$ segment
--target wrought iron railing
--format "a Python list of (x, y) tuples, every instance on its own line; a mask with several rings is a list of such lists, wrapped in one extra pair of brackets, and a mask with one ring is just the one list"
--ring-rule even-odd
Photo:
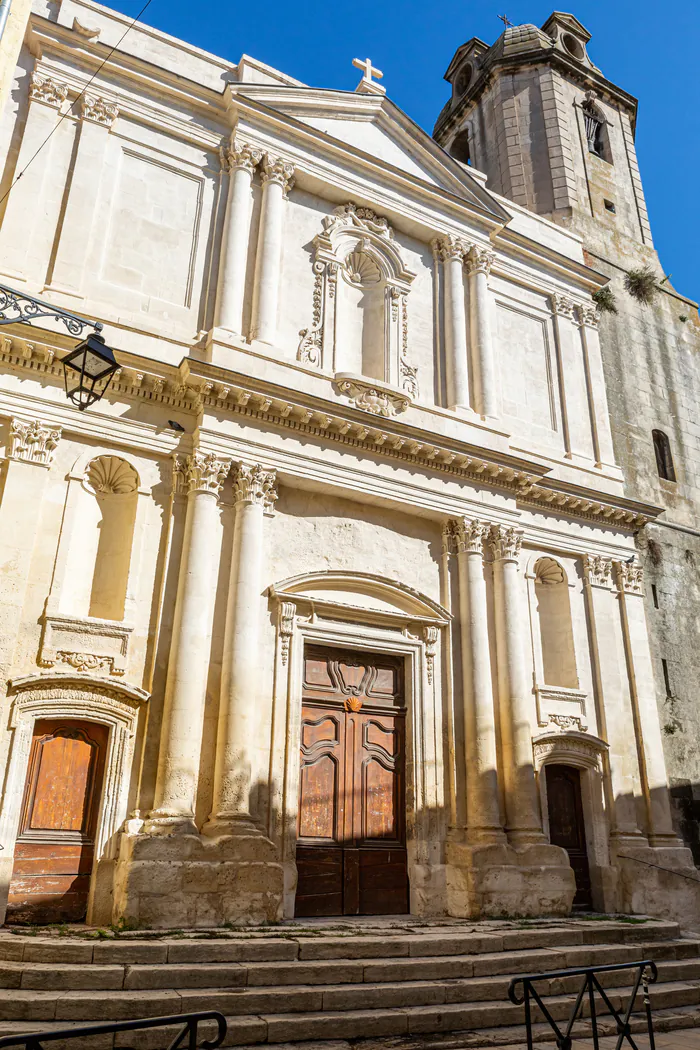
[[(533, 1050), (533, 1004), (540, 1010), (543, 1019), (554, 1032), (558, 1050), (571, 1050), (573, 1039), (572, 1033), (576, 1021), (582, 1018), (587, 1008), (590, 1022), (590, 1030), (582, 1033), (581, 1038), (592, 1039), (595, 1050), (599, 1050), (598, 1020), (600, 1015), (607, 1014), (614, 1018), (617, 1032), (616, 1050), (620, 1050), (625, 1039), (634, 1050), (638, 1049), (632, 1037), (630, 1021), (641, 983), (644, 995), (643, 1003), (646, 1017), (650, 1050), (655, 1050), (652, 1013), (648, 986), (657, 980), (658, 973), (654, 961), (647, 960), (641, 962), (612, 964), (599, 967), (568, 969), (513, 978), (510, 983), (508, 994), (510, 1001), (516, 1005), (524, 1005), (527, 1044), (528, 1050)], [(555, 1019), (543, 1000), (543, 995), (553, 996), (562, 994), (560, 989), (538, 991), (535, 985), (539, 983), (579, 977), (583, 978), (564, 1029)], [(616, 1010), (598, 978), (601, 973), (624, 970), (637, 970), (626, 1007)], [(596, 995), (600, 997), (606, 1010), (600, 1011), (596, 1003)], [(517, 990), (522, 984), (522, 991)]]
[[(202, 1012), (92, 1025), (80, 1026), (57, 1030), (10, 1035), (0, 1038), (0, 1048), (11, 1047), (24, 1047), (28, 1050), (43, 1050), (44, 1045), (57, 1040), (83, 1040), (89, 1037), (148, 1029), (180, 1026), (180, 1030), (168, 1045), (167, 1050), (214, 1050), (221, 1045), (226, 1035), (227, 1025), (225, 1017), (217, 1011)], [(204, 1021), (215, 1021), (217, 1025), (217, 1032), (214, 1038), (198, 1042), (198, 1027)]]

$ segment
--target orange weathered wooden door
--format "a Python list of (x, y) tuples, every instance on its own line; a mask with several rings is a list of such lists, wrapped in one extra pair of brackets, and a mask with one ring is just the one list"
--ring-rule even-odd
[(107, 727), (94, 723), (54, 719), (36, 721), (28, 769), (8, 902), (7, 921), (34, 923), (83, 921), (86, 914), (108, 733)]
[(298, 879), (295, 911), (298, 916), (356, 914), (400, 914), (408, 912), (407, 858), (405, 840), (405, 718), (401, 662), (390, 657), (317, 648), (306, 651), (302, 711), (297, 861)]

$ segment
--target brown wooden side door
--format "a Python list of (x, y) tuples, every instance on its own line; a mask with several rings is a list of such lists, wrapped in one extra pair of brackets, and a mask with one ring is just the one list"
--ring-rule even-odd
[(550, 833), (550, 842), (567, 850), (576, 881), (576, 892), (572, 907), (588, 910), (592, 909), (591, 885), (581, 793), (580, 772), (577, 768), (562, 765), (553, 764), (545, 766)]
[(107, 726), (89, 722), (49, 719), (36, 721), (28, 768), (8, 903), (7, 921), (31, 923), (61, 922), (79, 922), (85, 919), (94, 854), (95, 837), (103, 779), (108, 733)]
[(311, 649), (306, 652), (301, 733), (296, 912), (298, 916), (357, 914), (405, 914), (408, 910), (407, 856), (405, 842), (405, 718), (401, 661), (387, 657), (326, 649)]

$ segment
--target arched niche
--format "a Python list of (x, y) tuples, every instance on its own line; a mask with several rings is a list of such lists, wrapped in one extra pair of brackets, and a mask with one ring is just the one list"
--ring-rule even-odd
[(533, 567), (535, 596), (542, 670), (542, 685), (578, 689), (579, 683), (576, 660), (568, 581), (564, 568), (556, 559), (547, 556), (538, 558)]

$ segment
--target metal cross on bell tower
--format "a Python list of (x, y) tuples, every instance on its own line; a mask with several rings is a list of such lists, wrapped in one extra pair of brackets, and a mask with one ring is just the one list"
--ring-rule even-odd
[(514, 25), (508, 18), (505, 14), (496, 16), (504, 23), (505, 28), (513, 27)]

